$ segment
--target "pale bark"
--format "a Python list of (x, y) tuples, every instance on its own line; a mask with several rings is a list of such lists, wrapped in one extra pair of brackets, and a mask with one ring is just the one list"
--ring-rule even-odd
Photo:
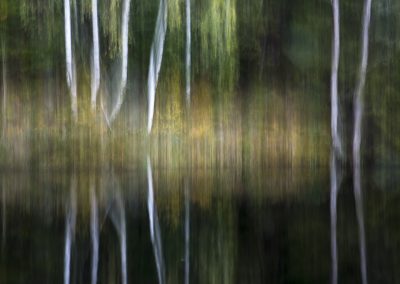
[(363, 102), (363, 96), (365, 84), (368, 59), (369, 31), (371, 12), (371, 0), (365, 0), (364, 5), (362, 29), (362, 37), (361, 60), (359, 73), (359, 77), (355, 93), (354, 120), (353, 152), (353, 171), (354, 177), (353, 177), (356, 206), (357, 221), (359, 230), (360, 256), (360, 261), (362, 281), (363, 284), (367, 284), (367, 262), (366, 260), (367, 256), (366, 249), (365, 232), (363, 212), (362, 192), (361, 181), (361, 160), (360, 151), (362, 132)]
[(93, 56), (91, 86), (91, 104), (92, 110), (96, 109), (97, 96), (99, 88), (100, 80), (100, 51), (99, 42), (98, 19), (98, 9), (97, 0), (92, 0), (92, 22), (93, 44)]
[(149, 135), (152, 128), (154, 112), (155, 99), (157, 83), (162, 61), (164, 45), (165, 37), (167, 26), (167, 5), (166, 0), (160, 0), (160, 4), (157, 18), (156, 25), (155, 33), (150, 53), (150, 59), (148, 77), (148, 120), (147, 131)]
[(72, 32), (71, 34), (70, 0), (64, 0), (64, 13), (65, 35), (65, 41), (66, 63), (66, 67), (67, 83), (69, 88), (71, 99), (71, 109), (74, 120), (76, 121), (78, 117), (77, 104), (77, 89), (75, 77), (76, 77), (75, 69), (75, 65), (73, 57), (72, 48)]
[(125, 91), (127, 79), (128, 55), (128, 44), (129, 18), (130, 4), (130, 0), (124, 0), (123, 4), (122, 27), (121, 33), (122, 43), (121, 79), (116, 103), (112, 110), (109, 118), (105, 118), (110, 128), (113, 121), (114, 121), (120, 110), (123, 102)]
[(340, 27), (339, 4), (339, 0), (332, 0), (333, 20), (333, 42), (332, 46), (331, 83), (331, 130), (332, 140), (334, 150), (338, 156), (342, 156), (342, 143), (338, 129), (339, 115), (339, 109), (338, 86), (338, 74), (340, 51)]
[(188, 106), (190, 106), (191, 86), (191, 8), (190, 1), (192, 0), (186, 0), (186, 59), (185, 57), (186, 61), (185, 63), (186, 67), (186, 102)]
[(368, 58), (369, 32), (370, 21), (371, 11), (371, 0), (365, 0), (364, 5), (363, 19), (362, 28), (362, 39), (361, 60), (358, 83), (355, 91), (355, 95), (354, 99), (355, 103), (354, 110), (354, 125), (353, 148), (353, 162), (355, 167), (360, 166), (360, 151), (362, 131), (363, 104), (363, 95), (367, 68)]

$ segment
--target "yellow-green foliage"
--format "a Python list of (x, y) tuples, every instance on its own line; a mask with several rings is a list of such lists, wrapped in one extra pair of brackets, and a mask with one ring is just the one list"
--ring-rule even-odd
[(101, 26), (101, 30), (106, 37), (107, 37), (109, 42), (106, 46), (108, 47), (108, 54), (112, 57), (119, 53), (121, 45), (121, 41), (120, 32), (121, 26), (120, 22), (122, 17), (121, 16), (122, 4), (121, 0), (111, 0), (107, 1), (99, 1), (99, 14)]
[(184, 107), (182, 98), (183, 94), (181, 79), (180, 73), (178, 69), (173, 69), (171, 74), (168, 75), (168, 79), (164, 81), (163, 86), (160, 86), (159, 91), (160, 95), (158, 99), (157, 120), (155, 127), (156, 131), (173, 133), (174, 134), (181, 134), (183, 130), (183, 109)]
[(180, 30), (182, 27), (182, 7), (183, 1), (181, 0), (169, 0), (167, 1), (168, 9), (168, 29), (171, 31)]
[(207, 70), (211, 67), (218, 76), (218, 84), (232, 87), (236, 73), (237, 32), (236, 19), (236, 4), (234, 0), (211, 0), (202, 2), (203, 8), (200, 18), (194, 23), (199, 26), (200, 32), (200, 56), (203, 66)]

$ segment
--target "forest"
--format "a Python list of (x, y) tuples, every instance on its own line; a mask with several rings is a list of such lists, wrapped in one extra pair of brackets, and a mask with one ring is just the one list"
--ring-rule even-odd
[[(150, 151), (157, 163), (175, 166), (191, 163), (197, 166), (222, 166), (233, 165), (237, 167), (287, 165), (321, 166), (329, 164), (331, 146), (341, 152), (345, 163), (352, 163), (353, 140), (356, 130), (355, 124), (360, 125), (360, 146), (363, 166), (398, 164), (400, 145), (398, 135), (399, 116), (396, 110), (399, 104), (397, 71), (399, 50), (397, 46), (399, 5), (390, 1), (373, 1), (370, 5), (370, 20), (365, 28), (366, 3), (362, 1), (341, 1), (337, 8), (328, 1), (315, 0), (303, 1), (250, 0), (245, 2), (229, 0), (186, 1), (182, 0), (156, 1), (115, 0), (101, 1), (78, 0), (15, 1), (1, 0), (0, 25), (2, 76), (2, 130), (0, 152), (0, 167), (35, 168), (67, 168), (76, 167), (97, 168), (109, 162), (118, 167), (129, 168), (135, 161), (146, 159), (141, 153)], [(363, 111), (357, 123), (355, 114), (360, 103)]]

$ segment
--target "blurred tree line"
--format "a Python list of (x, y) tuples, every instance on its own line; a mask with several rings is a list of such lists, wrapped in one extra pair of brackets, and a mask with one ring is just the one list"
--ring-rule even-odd
[[(193, 130), (194, 135), (212, 132), (215, 139), (226, 138), (224, 130), (239, 127), (234, 135), (238, 141), (247, 139), (249, 143), (243, 142), (243, 151), (251, 152), (256, 140), (260, 148), (274, 140), (290, 143), (282, 148), (283, 152), (291, 151), (326, 152), (329, 147), (329, 117), (330, 107), (329, 92), (332, 28), (332, 8), (329, 0), (250, 0), (246, 1), (226, 0), (192, 0), (192, 70), (193, 98), (192, 113), (200, 128)], [(14, 107), (27, 108), (31, 127), (42, 119), (47, 121), (62, 113), (68, 99), (65, 80), (63, 1), (59, 0), (0, 0), (0, 38), (6, 45), (7, 75)], [(400, 146), (399, 131), (400, 117), (396, 110), (400, 105), (398, 71), (400, 52), (398, 45), (400, 5), (393, 0), (373, 0), (370, 39), (370, 56), (367, 72), (363, 152), (370, 162), (379, 160), (384, 163), (399, 160)], [(165, 50), (157, 93), (155, 124), (156, 130), (177, 133), (183, 132), (186, 119), (184, 99), (185, 45), (185, 0), (168, 0), (168, 25)], [(132, 0), (129, 27), (129, 52), (127, 97), (120, 120), (122, 126), (131, 128), (131, 124), (141, 125), (144, 120), (147, 102), (146, 89), (150, 47), (153, 39), (159, 1)], [(348, 150), (352, 131), (353, 95), (359, 66), (363, 1), (340, 0), (341, 52), (339, 72), (339, 95), (342, 112), (341, 128)], [(99, 2), (99, 20), (101, 64), (101, 92), (106, 101), (114, 100), (121, 49), (120, 33), (122, 0), (105, 0)], [(70, 0), (74, 41), (73, 47), (76, 58), (79, 87), (78, 96), (82, 102), (80, 109), (84, 110), (89, 99), (92, 40), (90, 0)], [(21, 119), (23, 110), (15, 112), (8, 109), (10, 121)], [(38, 119), (43, 107), (50, 114)]]

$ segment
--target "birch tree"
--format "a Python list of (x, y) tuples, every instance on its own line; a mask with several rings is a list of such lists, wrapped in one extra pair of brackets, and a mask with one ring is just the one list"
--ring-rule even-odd
[(66, 69), (67, 83), (69, 88), (71, 99), (71, 108), (73, 118), (76, 122), (78, 118), (77, 101), (77, 96), (76, 75), (75, 64), (73, 56), (72, 47), (71, 21), (70, 0), (64, 0), (64, 21), (65, 41), (66, 63)]
[(123, 4), (122, 27), (121, 31), (122, 45), (122, 50), (121, 73), (121, 78), (119, 88), (117, 94), (118, 94), (116, 102), (110, 114), (109, 118), (106, 118), (110, 128), (115, 119), (119, 112), (123, 103), (124, 95), (126, 86), (127, 78), (128, 56), (128, 42), (129, 20), (130, 4), (130, 0), (124, 0)]
[(362, 132), (363, 103), (363, 94), (364, 90), (368, 59), (369, 32), (370, 21), (371, 13), (371, 0), (365, 0), (364, 5), (363, 19), (362, 28), (362, 39), (361, 58), (361, 62), (359, 72), (359, 76), (354, 96), (354, 100), (355, 104), (354, 109), (354, 125), (353, 148), (353, 162), (356, 167), (360, 166), (360, 148)]
[(164, 45), (165, 37), (167, 26), (167, 5), (166, 0), (160, 0), (160, 2), (156, 25), (155, 33), (150, 53), (150, 57), (148, 77), (148, 118), (147, 131), (149, 135), (152, 128), (153, 121), (156, 90), (159, 73), (161, 66), (163, 54)]
[(186, 101), (188, 106), (190, 105), (191, 85), (191, 32), (191, 5), (190, 0), (186, 0), (186, 55), (185, 59), (186, 73)]
[(362, 28), (361, 64), (360, 65), (359, 76), (355, 92), (354, 99), (355, 104), (354, 109), (354, 125), (353, 148), (353, 171), (354, 177), (353, 177), (357, 219), (359, 230), (359, 234), (360, 252), (362, 283), (367, 284), (367, 278), (366, 252), (365, 233), (363, 211), (361, 181), (361, 162), (360, 151), (362, 132), (363, 102), (363, 95), (364, 91), (368, 59), (369, 31), (371, 12), (371, 0), (365, 0), (364, 5)]
[(91, 85), (91, 106), (92, 110), (96, 109), (97, 94), (99, 89), (100, 79), (100, 51), (99, 42), (98, 19), (98, 9), (97, 0), (92, 0), (92, 22), (93, 44), (93, 60), (92, 64)]
[(342, 156), (342, 144), (340, 136), (338, 130), (339, 108), (338, 89), (338, 73), (340, 50), (340, 25), (339, 4), (339, 0), (332, 0), (333, 22), (333, 40), (332, 45), (331, 84), (331, 131), (333, 147), (334, 150), (338, 156)]

